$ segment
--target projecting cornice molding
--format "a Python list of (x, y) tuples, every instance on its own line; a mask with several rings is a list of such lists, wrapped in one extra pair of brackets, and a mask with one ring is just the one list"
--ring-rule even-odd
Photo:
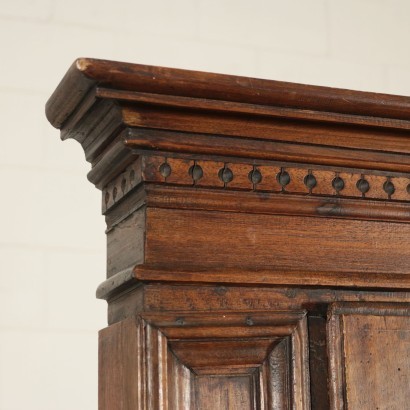
[(48, 101), (46, 110), (48, 118), (53, 125), (61, 129), (62, 139), (75, 138), (82, 144), (88, 161), (95, 167), (104, 168), (102, 177), (100, 171), (92, 170), (88, 178), (101, 189), (115, 173), (110, 167), (114, 163), (118, 164), (119, 158), (127, 165), (141, 152), (152, 151), (176, 155), (195, 154), (215, 158), (244, 158), (252, 160), (278, 161), (384, 171), (394, 173), (410, 173), (410, 97), (395, 96), (248, 78), (90, 59), (77, 59)]
[[(150, 181), (142, 175), (136, 175), (134, 181), (113, 193), (109, 189), (139, 157), (183, 162), (196, 163), (202, 160), (207, 167), (220, 165), (218, 169), (207, 170), (197, 185), (192, 177), (188, 183), (200, 187), (211, 177), (220, 184), (219, 172), (222, 166), (225, 170), (222, 176), (227, 179), (232, 171), (232, 181), (222, 181), (225, 187), (271, 192), (279, 191), (292, 193), (374, 199), (388, 201), (408, 201), (410, 197), (410, 98), (399, 96), (354, 91), (183, 70), (82, 58), (75, 61), (47, 103), (47, 117), (54, 126), (60, 128), (62, 139), (74, 138), (82, 144), (88, 161), (93, 164), (88, 178), (100, 189), (105, 189), (105, 197), (112, 195), (107, 203), (121, 197), (139, 182)], [(185, 169), (178, 180), (173, 181), (174, 176), (161, 182), (184, 185), (189, 176), (189, 169)], [(238, 170), (244, 168), (253, 170), (252, 178), (255, 182), (249, 183), (249, 170), (244, 178)], [(283, 171), (289, 174), (290, 181), (279, 181), (278, 175)], [(158, 169), (154, 170), (158, 176), (165, 171)], [(203, 171), (199, 165), (194, 171)], [(261, 181), (257, 181), (260, 172)]]
[[(294, 114), (302, 118), (321, 114), (325, 116), (335, 114), (335, 120), (349, 121), (344, 115), (351, 115), (357, 120), (362, 117), (361, 123), (379, 120), (378, 125), (393, 125), (395, 120), (403, 121), (401, 127), (409, 129), (410, 125), (410, 98), (406, 97), (313, 86), (235, 76), (176, 69), (85, 58), (79, 58), (73, 64), (51, 97), (47, 105), (47, 117), (55, 127), (60, 128), (89, 92), (94, 89), (97, 95), (114, 99), (136, 101), (162, 105), (166, 96), (171, 98), (164, 104), (174, 106), (205, 107), (219, 111), (235, 110), (250, 113), (261, 112), (263, 106), (270, 107), (285, 108), (279, 116), (291, 116), (291, 109), (300, 110)], [(243, 103), (238, 105), (220, 106), (223, 101), (230, 103)], [(197, 100), (196, 106), (191, 105), (192, 101), (186, 98)], [(212, 99), (218, 102), (216, 107)], [(400, 128), (399, 122), (395, 125)]]
[[(410, 98), (224, 75), (89, 59), (79, 59), (72, 66), (47, 103), (47, 117), (54, 126), (61, 129), (61, 139), (73, 138), (80, 142), (92, 167), (87, 178), (102, 191), (102, 210), (106, 217), (108, 238), (107, 279), (98, 290), (99, 297), (111, 299), (145, 281), (161, 281), (285, 285), (361, 287), (409, 289), (409, 263), (408, 234), (410, 218)], [(331, 258), (319, 256), (330, 247)]]

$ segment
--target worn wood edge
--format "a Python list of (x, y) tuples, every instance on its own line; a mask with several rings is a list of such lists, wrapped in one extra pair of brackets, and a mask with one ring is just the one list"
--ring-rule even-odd
[(184, 269), (177, 267), (150, 266), (149, 263), (135, 266), (134, 271), (135, 278), (141, 281), (190, 283), (238, 284), (247, 286), (249, 285), (280, 286), (284, 285), (295, 286), (349, 288), (376, 289), (382, 288), (387, 289), (392, 289), (410, 290), (410, 274), (388, 274), (376, 272), (344, 271), (340, 270), (336, 272), (324, 271), (293, 271), (269, 269), (249, 270), (240, 268), (218, 269), (205, 269), (201, 267), (195, 267)]
[(402, 302), (335, 302), (330, 306), (328, 311), (329, 316), (336, 315), (364, 315), (383, 316), (387, 315), (392, 316), (410, 316), (410, 303)]
[(102, 189), (132, 163), (139, 156), (137, 153), (133, 152), (126, 147), (123, 142), (125, 133), (123, 130), (115, 139), (112, 143), (103, 153), (98, 161), (94, 165), (87, 175), (88, 180), (95, 185), (98, 189)]
[(269, 105), (299, 109), (388, 118), (403, 120), (410, 120), (410, 98), (401, 96), (306, 85), (228, 75), (127, 63), (87, 58), (79, 58), (73, 64), (47, 103), (46, 113), (49, 120), (55, 127), (60, 127), (89, 89), (97, 84), (116, 89), (134, 91), (227, 101)]
[[(251, 286), (231, 285), (227, 286), (208, 283), (201, 286), (201, 298), (195, 301), (191, 300), (196, 293), (198, 288), (188, 283), (180, 284), (171, 283), (165, 284), (152, 282), (145, 285), (145, 301), (147, 308), (157, 312), (177, 310), (186, 311), (192, 308), (209, 311), (218, 310), (221, 299), (227, 303), (223, 307), (231, 311), (240, 310), (247, 310), (286, 309), (290, 307), (297, 308), (308, 308), (311, 315), (325, 318), (330, 304), (337, 302), (362, 303), (371, 302), (388, 303), (396, 305), (398, 303), (410, 303), (410, 292), (402, 291), (385, 291), (381, 289), (370, 291), (353, 288), (349, 289), (338, 289), (334, 287), (307, 287), (302, 284), (298, 287), (280, 286)], [(207, 303), (208, 297), (212, 300), (211, 304)]]
[(63, 124), (71, 115), (87, 94), (95, 85), (98, 81), (84, 74), (84, 59), (76, 59), (73, 63), (58, 85), (57, 87), (46, 103), (45, 113), (48, 120), (55, 128), (62, 128)]
[(160, 312), (143, 312), (139, 314), (145, 321), (159, 327), (179, 327), (182, 325), (185, 327), (210, 326), (228, 326), (249, 324), (251, 318), (251, 326), (281, 325), (285, 323), (296, 327), (307, 315), (306, 309), (296, 309), (288, 310), (284, 309), (268, 310), (243, 310), (239, 312), (228, 311), (222, 309), (209, 312), (198, 311), (194, 312), (189, 311), (178, 312), (180, 311)]
[(342, 410), (347, 408), (346, 385), (345, 379), (344, 346), (343, 317), (347, 315), (400, 316), (410, 316), (410, 303), (400, 302), (335, 302), (328, 307), (327, 324), (328, 352), (329, 362), (329, 389), (331, 410)]
[[(295, 398), (299, 397), (299, 401), (295, 400), (295, 407), (307, 410), (311, 409), (310, 375), (309, 368), (310, 365), (309, 360), (309, 344), (307, 316), (307, 311), (303, 318), (296, 324), (296, 331), (292, 333), (291, 337), (292, 349), (292, 358), (294, 373), (292, 376), (295, 393)], [(300, 380), (296, 377), (298, 372)]]
[(143, 184), (140, 184), (130, 191), (129, 196), (126, 197), (126, 200), (121, 200), (112, 208), (107, 212), (104, 213), (107, 227), (106, 232), (107, 233), (117, 226), (119, 223), (127, 218), (135, 212), (147, 205), (146, 198), (146, 192), (144, 188)]
[(96, 298), (99, 299), (109, 300), (120, 294), (122, 294), (127, 291), (131, 291), (143, 283), (137, 280), (134, 273), (134, 268), (133, 266), (126, 269), (115, 274), (107, 279), (99, 285), (96, 291)]
[(99, 299), (111, 300), (116, 297), (134, 289), (144, 282), (176, 283), (185, 284), (233, 284), (243, 286), (287, 286), (325, 288), (340, 288), (376, 290), (381, 288), (386, 289), (406, 291), (410, 290), (410, 274), (381, 274), (377, 272), (323, 272), (272, 270), (267, 269), (254, 271), (243, 269), (212, 269), (205, 270), (200, 267), (182, 270), (178, 268), (155, 266), (151, 266), (146, 263), (128, 268), (115, 274), (100, 284), (97, 289), (95, 296)]
[(410, 223), (410, 203), (398, 201), (381, 201), (366, 199), (348, 198), (276, 193), (270, 193), (254, 191), (243, 191), (186, 187), (166, 186), (155, 184), (145, 183), (146, 198), (145, 203), (149, 206), (153, 207), (177, 209), (189, 209), (234, 212), (257, 214), (299, 215), (315, 217), (323, 217), (377, 221), (387, 221), (405, 223)]
[[(70, 138), (77, 140), (81, 145), (84, 151), (86, 159), (90, 163), (94, 164), (96, 160), (113, 141), (121, 135), (124, 128), (119, 107), (111, 101), (107, 101), (107, 104), (103, 105), (103, 101), (98, 101), (91, 106), (85, 115), (77, 122), (78, 118), (69, 118), (61, 131), (61, 138), (64, 140)], [(73, 115), (78, 114), (76, 111)]]
[(96, 97), (134, 103), (193, 110), (208, 111), (231, 114), (242, 114), (266, 117), (313, 121), (325, 123), (346, 124), (394, 129), (410, 130), (410, 121), (368, 116), (338, 113), (327, 111), (316, 111), (312, 110), (253, 104), (238, 102), (223, 101), (210, 99), (148, 93), (113, 89), (101, 87), (96, 87)]
[(92, 129), (93, 131), (87, 139), (82, 144), (86, 157), (87, 161), (93, 164), (101, 155), (106, 147), (115, 140), (121, 137), (124, 127), (118, 107), (113, 103), (109, 112), (102, 116), (93, 124), (88, 123), (87, 127)]
[[(90, 112), (95, 106), (97, 103), (97, 99), (95, 94), (95, 90), (91, 87), (86, 93), (68, 117), (64, 121), (64, 127), (61, 126), (60, 135), (61, 140), (65, 141), (67, 139), (72, 138), (76, 140), (81, 143), (84, 139), (81, 129), (81, 124), (86, 122), (86, 115), (88, 116)], [(106, 102), (113, 104), (112, 102), (108, 101)]]
[(313, 150), (309, 144), (296, 144), (292, 142), (228, 136), (187, 133), (182, 133), (187, 137), (182, 139), (180, 133), (162, 130), (145, 131), (130, 127), (126, 132), (124, 143), (128, 148), (139, 154), (145, 150), (209, 156), (216, 157), (234, 157), (250, 159), (254, 161), (277, 161), (351, 168), (357, 168), (405, 173), (410, 173), (410, 163), (406, 155), (392, 152), (372, 151), (365, 149), (342, 148), (330, 146), (315, 145)]
[(328, 311), (327, 324), (327, 344), (329, 363), (328, 362), (329, 370), (329, 375), (328, 384), (330, 407), (331, 410), (344, 410), (346, 405), (344, 390), (345, 382), (345, 367), (343, 351), (343, 340), (342, 323), (343, 319), (341, 316), (332, 314), (332, 304)]

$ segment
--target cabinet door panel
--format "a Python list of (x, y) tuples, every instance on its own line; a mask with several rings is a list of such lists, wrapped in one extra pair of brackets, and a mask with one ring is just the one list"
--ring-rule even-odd
[[(306, 311), (278, 311), (232, 313), (228, 312), (173, 314), (151, 313), (143, 314), (135, 320), (128, 319), (103, 330), (100, 335), (100, 358), (110, 358), (110, 370), (100, 366), (100, 386), (104, 387), (100, 392), (100, 409), (111, 409), (114, 401), (118, 409), (153, 409), (186, 410), (190, 409), (207, 410), (271, 409), (280, 410), (306, 410), (310, 408), (310, 397), (307, 325)], [(125, 391), (133, 391), (132, 403), (125, 403), (121, 400)], [(114, 376), (122, 381), (121, 385), (112, 380)]]
[(220, 377), (206, 376), (201, 376), (196, 378), (196, 384), (195, 388), (196, 394), (196, 409), (200, 410), (223, 409), (238, 409), (249, 410), (254, 409), (252, 376), (224, 376)]
[(401, 410), (409, 407), (410, 400), (410, 304), (374, 304), (348, 303), (333, 305), (330, 310), (328, 327), (331, 391), (331, 408), (336, 409), (376, 409)]

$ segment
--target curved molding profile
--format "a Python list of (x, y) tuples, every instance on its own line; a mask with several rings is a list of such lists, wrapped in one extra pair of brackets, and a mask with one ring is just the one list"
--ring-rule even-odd
[[(384, 119), (386, 123), (390, 120), (410, 121), (410, 100), (406, 97), (298, 84), (268, 80), (152, 66), (86, 58), (79, 58), (74, 62), (49, 100), (46, 107), (46, 113), (49, 120), (55, 127), (60, 128), (92, 88), (97, 86), (107, 88), (107, 91), (100, 91), (100, 95), (108, 94), (115, 99), (131, 99), (132, 95), (116, 94), (110, 90), (147, 93), (162, 96), (183, 97), (187, 98), (223, 101), (234, 103), (254, 104), (258, 106), (277, 107), (307, 111), (304, 116), (315, 115), (310, 112), (351, 115), (355, 118), (359, 116)], [(283, 113), (290, 117), (291, 110)]]
[[(47, 103), (46, 111), (49, 121), (60, 130), (62, 139), (73, 138), (80, 143), (92, 168), (88, 175), (89, 180), (103, 191), (102, 208), (108, 227), (107, 281), (99, 288), (99, 296), (111, 299), (145, 281), (255, 284), (273, 286), (280, 285), (409, 289), (410, 153), (410, 98), (224, 75), (83, 58), (73, 64)], [(328, 257), (320, 257), (322, 250)]]
[(103, 188), (115, 174), (112, 165), (128, 161), (147, 151), (160, 151), (164, 153), (195, 155), (210, 159), (227, 157), (255, 161), (274, 161), (382, 171), (392, 173), (410, 174), (410, 98), (405, 97), (304, 85), (208, 73), (82, 58), (75, 61), (47, 103), (46, 112), (49, 121), (61, 131), (62, 139), (74, 138), (82, 144), (88, 161), (94, 166), (88, 177), (99, 189)]

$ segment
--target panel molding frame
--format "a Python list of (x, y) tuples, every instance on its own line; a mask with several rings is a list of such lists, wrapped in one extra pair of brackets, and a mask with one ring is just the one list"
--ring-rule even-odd
[(410, 305), (407, 303), (387, 303), (355, 302), (337, 302), (330, 305), (328, 311), (327, 337), (328, 343), (329, 371), (329, 388), (330, 410), (348, 410), (346, 390), (348, 386), (346, 384), (346, 371), (344, 349), (344, 334), (343, 330), (344, 326), (343, 319), (344, 315), (369, 315), (385, 317), (386, 316), (410, 316)]
[[(152, 409), (184, 410), (198, 408), (195, 395), (196, 378), (205, 376), (220, 377), (232, 377), (249, 376), (252, 401), (255, 409), (265, 409), (269, 408), (303, 410), (310, 410), (309, 354), (306, 311), (302, 310), (292, 311), (266, 311), (194, 313), (188, 312), (164, 313), (143, 313), (115, 324), (103, 330), (101, 334), (113, 332), (119, 339), (109, 349), (117, 349), (119, 344), (123, 346), (124, 352), (118, 358), (114, 358), (115, 371), (112, 367), (109, 375), (100, 369), (100, 389), (110, 384), (105, 378), (119, 377), (116, 372), (121, 373), (123, 382), (121, 389), (138, 389), (134, 393), (135, 403), (130, 403), (118, 409), (126, 409), (132, 404), (137, 410)], [(106, 357), (111, 355), (102, 342), (99, 354)], [(197, 346), (202, 343), (209, 345), (202, 350)], [(122, 374), (127, 368), (131, 379)], [(121, 394), (111, 391), (114, 396), (121, 398)], [(138, 373), (129, 369), (138, 367)], [(114, 403), (112, 396), (107, 402)], [(108, 408), (101, 404), (101, 409)], [(256, 348), (259, 342), (261, 349)]]

